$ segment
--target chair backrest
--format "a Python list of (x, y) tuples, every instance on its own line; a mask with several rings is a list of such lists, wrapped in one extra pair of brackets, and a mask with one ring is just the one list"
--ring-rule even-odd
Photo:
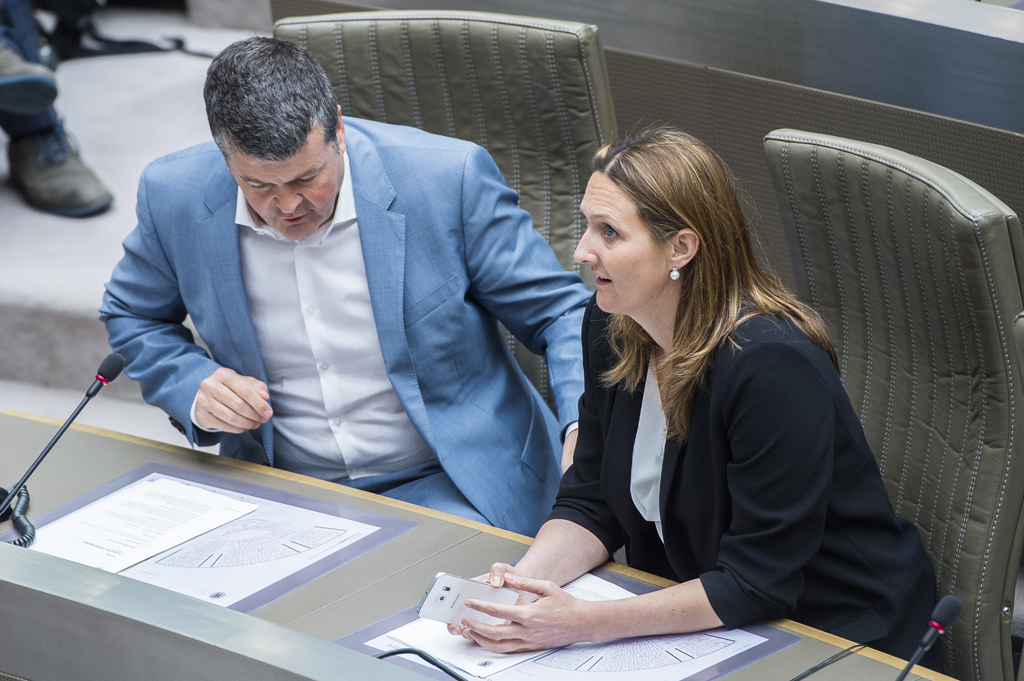
[(936, 164), (886, 147), (795, 130), (777, 130), (766, 135), (764, 144), (801, 297), (818, 311), (829, 326), (843, 369), (843, 382), (860, 417), (897, 514), (916, 523), (936, 572), (939, 594), (953, 593), (963, 601), (964, 611), (942, 647), (946, 672), (963, 681), (1013, 679), (1010, 633), (1014, 585), (1021, 554), (1024, 489), (1024, 396), (1014, 344), (1013, 319), (1024, 307), (1024, 236), (1017, 216), (992, 194), (965, 178)]
[[(590, 162), (597, 149), (617, 137), (615, 117), (603, 52), (595, 25), (479, 12), (427, 11), (379, 11), (281, 19), (275, 26), (274, 36), (302, 45), (315, 55), (327, 71), (345, 115), (404, 125), (475, 142), (488, 149), (510, 186), (520, 194), (520, 206), (532, 215), (535, 228), (547, 239), (564, 268), (580, 273), (592, 288), (594, 279), (571, 259), (586, 224), (578, 209), (590, 175)], [(524, 371), (551, 405), (547, 371), (542, 361), (516, 342), (510, 345)]]

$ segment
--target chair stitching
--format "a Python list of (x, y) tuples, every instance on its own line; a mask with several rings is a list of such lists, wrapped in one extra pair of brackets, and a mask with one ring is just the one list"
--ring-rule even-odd
[[(976, 220), (971, 220), (985, 271), (989, 293), (995, 312), (995, 318), (998, 326), (1004, 370), (1007, 383), (1008, 404), (1010, 408), (1007, 452), (1013, 453), (1013, 442), (1015, 418), (1015, 402), (1013, 386), (1013, 374), (1009, 352), (1006, 340), (1007, 334), (1003, 326), (1003, 321), (992, 275), (991, 266), (979, 225)], [(984, 586), (991, 550), (992, 540), (1001, 513), (1003, 501), (1007, 486), (1008, 466), (1002, 466), (1003, 473), (992, 521), (989, 526), (989, 533), (985, 546), (979, 583)], [(979, 633), (980, 619), (981, 589), (977, 589), (973, 628), (973, 640), (977, 641)], [(976, 654), (974, 658), (976, 678), (980, 678), (980, 668)]]
[(387, 123), (382, 87), (381, 86), (381, 76), (377, 57), (376, 22), (370, 22), (368, 29), (369, 45), (372, 79), (374, 86), (378, 109), (378, 121)]
[[(823, 217), (831, 250), (839, 298), (839, 310), (848, 310), (839, 259), (831, 217), (829, 213), (817, 158), (817, 147), (811, 147), (810, 156), (812, 172), (819, 199), (823, 213)], [(849, 335), (846, 315), (840, 313), (842, 334), (843, 357), (847, 359), (849, 350)]]
[[(932, 386), (931, 413), (928, 418), (929, 432), (935, 432), (935, 406), (938, 399), (938, 377), (935, 367), (935, 341), (931, 335), (932, 323), (929, 307), (925, 300), (926, 296), (916, 243), (916, 232), (914, 228), (910, 202), (910, 181), (907, 177), (906, 206), (906, 227), (907, 245), (910, 250), (910, 261), (911, 279), (918, 284), (918, 294), (925, 317), (925, 336), (928, 340), (929, 356), (928, 366), (932, 368)], [(911, 382), (912, 388), (910, 407), (910, 424), (912, 429), (915, 415), (918, 410), (918, 341), (913, 330), (914, 322), (910, 317), (910, 291), (907, 286), (902, 263), (899, 264), (900, 280), (903, 285), (903, 294), (906, 299), (907, 317), (910, 336), (910, 360), (913, 365)], [(918, 483), (919, 502), (914, 511), (913, 524), (920, 524), (922, 517), (930, 517), (922, 514), (921, 510), (926, 501), (922, 492), (925, 487), (925, 480), (932, 457), (932, 438), (926, 432), (925, 443), (925, 459), (922, 465), (921, 478)], [(896, 210), (893, 198), (893, 168), (886, 168), (886, 207), (889, 217), (889, 227), (892, 233), (894, 243), (898, 238), (896, 227)], [(929, 527), (929, 537), (932, 538), (932, 527)]]
[[(549, 64), (555, 97), (555, 102), (565, 138), (565, 146), (571, 174), (573, 205), (573, 244), (577, 244), (582, 236), (583, 228), (583, 219), (581, 213), (575, 209), (581, 203), (579, 169), (577, 165), (576, 146), (564, 101), (560, 78), (558, 73), (556, 56), (554, 48), (554, 33), (548, 32), (546, 38)], [(571, 258), (573, 272), (579, 273), (581, 265)]]
[(308, 50), (308, 26), (304, 24), (300, 26), (299, 35), (299, 43), (301, 47)]
[(471, 44), (469, 36), (469, 21), (463, 21), (461, 30), (467, 67), (469, 74), (480, 133), (480, 145), (487, 148), (487, 137), (486, 122), (484, 116), (481, 94), (474, 63)]
[[(968, 492), (965, 511), (965, 520), (961, 523), (957, 540), (957, 549), (954, 554), (954, 561), (952, 579), (951, 583), (954, 591), (957, 579), (964, 538), (969, 520), (970, 509), (973, 502), (973, 496), (978, 475), (987, 424), (988, 401), (983, 395), (981, 402), (980, 430), (977, 436), (978, 445), (975, 451), (974, 462), (968, 487)], [(966, 299), (968, 289), (964, 276), (962, 264), (955, 238), (953, 243), (962, 293)], [(975, 334), (978, 354), (979, 367), (985, 367), (984, 351), (979, 334)], [(976, 320), (972, 307), (968, 303), (967, 308), (970, 315), (970, 328), (977, 329)], [(955, 225), (955, 212), (950, 209), (950, 237), (954, 237), (953, 232)], [(981, 593), (979, 591), (974, 604), (976, 609), (980, 606)], [(964, 441), (966, 446), (969, 418), (965, 423)], [(974, 661), (976, 674), (975, 678), (979, 678), (976, 655)], [(973, 632), (972, 639), (976, 641), (976, 628)], [(940, 215), (942, 206), (940, 201)], [(965, 331), (965, 345), (967, 335)]]
[[(882, 455), (880, 459), (880, 466), (884, 472), (889, 456), (889, 444), (892, 438), (893, 411), (896, 401), (896, 337), (893, 328), (892, 302), (889, 296), (889, 287), (885, 280), (885, 268), (882, 261), (882, 253), (878, 247), (878, 230), (874, 224), (874, 215), (871, 211), (871, 197), (865, 190), (864, 201), (867, 211), (867, 221), (870, 237), (876, 245), (874, 256), (879, 267), (879, 276), (882, 286), (882, 297), (886, 313), (886, 328), (889, 344), (889, 393), (887, 397), (885, 425), (882, 437)], [(866, 408), (870, 391), (870, 380), (873, 373), (873, 361), (874, 353), (869, 350), (874, 344), (874, 326), (871, 322), (870, 303), (865, 294), (864, 305), (864, 315), (867, 320), (867, 345), (868, 351), (864, 353), (868, 361), (864, 395), (864, 407)], [(867, 283), (863, 276), (864, 267), (860, 257), (860, 244), (854, 236), (854, 246), (857, 256), (857, 267), (861, 273), (861, 285), (866, 295)], [(851, 226), (853, 224), (853, 217), (844, 174), (843, 191), (843, 199)], [(840, 172), (844, 172), (844, 154), (841, 152), (837, 160)], [(868, 415), (865, 408), (861, 421)]]
[(496, 72), (502, 104), (505, 115), (507, 130), (509, 138), (509, 147), (512, 164), (512, 177), (509, 184), (518, 194), (520, 190), (520, 174), (519, 151), (504, 74), (502, 67), (498, 41), (498, 24), (493, 24), (491, 28), (491, 40)]
[[(930, 433), (938, 433), (935, 420), (938, 398), (938, 385), (939, 381), (936, 365), (937, 352), (934, 339), (930, 331), (933, 327), (929, 305), (927, 304), (922, 273), (919, 268), (918, 250), (916, 244), (917, 230), (914, 229), (914, 221), (911, 202), (911, 187), (912, 179), (907, 177), (906, 212), (908, 242), (919, 298), (925, 319), (926, 337), (928, 341), (929, 351), (927, 364), (931, 369), (932, 396), (930, 401), (931, 409), (928, 421)], [(933, 437), (929, 436), (926, 439), (926, 447), (921, 476), (917, 486), (919, 491), (925, 488), (927, 472), (930, 468)], [(894, 213), (892, 193), (892, 168), (886, 168), (887, 192), (890, 213)], [(914, 521), (917, 525), (922, 517), (928, 518), (932, 515), (920, 513), (925, 500), (922, 495)], [(890, 222), (895, 233), (895, 219), (891, 217)], [(916, 341), (912, 341), (912, 352), (916, 352)], [(937, 501), (933, 498), (933, 511)], [(943, 461), (940, 457), (940, 473)], [(929, 530), (929, 537), (933, 537), (933, 532)], [(927, 240), (928, 234), (925, 229), (924, 235)], [(925, 268), (930, 272), (932, 267)], [(939, 480), (941, 486), (941, 474)], [(909, 302), (909, 291), (907, 295)]]
[(342, 22), (335, 22), (334, 27), (335, 49), (335, 53), (339, 78), (339, 89), (341, 90), (342, 108), (342, 113), (348, 115), (352, 109), (350, 104), (348, 82), (345, 63), (344, 52), (344, 42), (343, 37)]
[[(946, 442), (944, 449), (949, 449), (955, 456), (957, 464), (953, 476), (953, 484), (956, 485), (963, 459), (952, 443), (953, 418), (955, 413), (955, 385), (953, 380), (954, 356), (954, 346), (953, 339), (950, 335), (949, 324), (940, 324), (945, 336), (950, 373), (949, 402), (947, 412), (947, 422), (945, 434)], [(932, 188), (925, 184), (922, 196), (922, 211), (924, 230), (930, 261), (935, 263), (934, 239), (931, 238), (931, 230), (928, 207)], [(938, 555), (944, 556), (951, 526), (951, 506), (947, 505)], [(947, 457), (944, 452), (940, 459), (940, 466), (937, 484), (941, 488), (945, 475), (945, 466)], [(955, 669), (955, 660), (952, 646), (945, 646), (948, 669)], [(954, 298), (951, 305), (957, 318), (957, 327), (963, 334), (963, 319)], [(942, 290), (938, 281), (936, 268), (930, 268), (932, 288), (936, 291)], [(944, 239), (940, 243), (942, 250), (942, 259), (947, 268), (947, 274), (950, 270), (948, 254)], [(908, 206), (909, 205), (911, 188), (916, 178), (907, 175)], [(941, 218), (935, 235), (941, 236)], [(939, 579), (937, 574), (936, 589), (940, 589)], [(948, 282), (943, 282), (944, 288)]]
[(439, 21), (435, 20), (431, 23), (435, 55), (437, 62), (439, 79), (445, 111), (446, 120), (449, 137), (456, 137), (457, 133), (454, 120), (454, 116), (451, 104), (448, 82), (440, 35)]
[(409, 41), (408, 21), (400, 21), (401, 38), (403, 57), (408, 85), (408, 90), (410, 95), (415, 125), (419, 129), (424, 129), (424, 124), (418, 99)]
[[(868, 408), (873, 372), (873, 325), (871, 321), (871, 308), (867, 285), (866, 272), (862, 251), (854, 222), (845, 171), (844, 154), (840, 153), (836, 159), (839, 174), (844, 206), (851, 239), (853, 243), (857, 270), (860, 280), (865, 319), (866, 345), (865, 359), (866, 363), (865, 388), (862, 401), (861, 422), (865, 421), (868, 416)], [(883, 293), (886, 298), (887, 319), (890, 330), (890, 346), (894, 348), (895, 342), (891, 333), (891, 314), (889, 314), (888, 293), (883, 281)], [(875, 235), (874, 225), (871, 211), (870, 196), (865, 190), (865, 199), (867, 206), (871, 235)], [(887, 452), (890, 427), (889, 419), (887, 418), (884, 431), (883, 452)], [(892, 394), (890, 389), (889, 413), (891, 414)], [(881, 463), (884, 470), (884, 455)], [(876, 247), (876, 257), (879, 252)], [(846, 315), (844, 306), (844, 320)]]
[[(917, 400), (916, 395), (918, 387), (916, 353), (916, 337), (914, 331), (914, 325), (910, 319), (909, 304), (905, 304), (907, 315), (910, 340), (911, 366), (911, 405), (905, 446), (904, 451), (908, 454), (912, 449), (914, 438)], [(895, 228), (891, 191), (891, 170), (886, 167), (887, 185), (886, 218), (892, 235), (893, 255), (905, 302), (909, 300), (909, 293), (899, 247), (899, 236)], [(889, 333), (892, 352), (892, 361), (890, 385), (890, 402), (887, 420), (891, 420), (895, 402), (895, 386), (897, 379), (897, 363), (896, 359), (897, 345), (893, 321), (892, 302), (889, 295), (888, 287), (884, 287), (887, 319), (890, 329)], [(904, 499), (909, 458), (906, 454), (902, 460), (896, 505), (897, 511), (902, 506)], [(868, 161), (862, 160), (864, 171), (861, 179), (866, 192), (868, 185), (867, 171)], [(880, 272), (883, 264), (880, 251), (876, 251)], [(870, 212), (870, 197), (868, 200)]]
[(820, 312), (820, 308), (814, 277), (805, 231), (803, 227), (801, 216), (797, 208), (797, 203), (789, 161), (789, 142), (783, 142), (782, 153), (783, 174), (785, 183), (787, 197), (793, 217), (796, 235), (799, 241), (804, 263), (804, 270), (807, 277), (812, 306)]
[(519, 34), (517, 44), (519, 49), (520, 63), (523, 74), (523, 80), (536, 135), (543, 186), (542, 218), (539, 230), (544, 237), (546, 242), (550, 240), (551, 187), (550, 189), (551, 170), (548, 160), (548, 151), (543, 127), (538, 109), (532, 78), (530, 74), (526, 41), (526, 30), (522, 29)]

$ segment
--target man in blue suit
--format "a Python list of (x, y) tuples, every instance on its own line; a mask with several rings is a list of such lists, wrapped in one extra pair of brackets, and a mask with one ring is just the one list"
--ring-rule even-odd
[[(114, 349), (127, 358), (126, 373), (141, 383), (145, 400), (164, 409), (195, 445), (220, 444), (222, 454), (327, 479), (532, 535), (549, 513), (560, 476), (559, 462), (571, 460), (578, 398), (582, 391), (580, 326), (589, 293), (577, 276), (564, 271), (486, 152), (476, 145), (403, 127), (343, 118), (326, 76), (311, 54), (292, 44), (268, 38), (253, 38), (231, 45), (211, 63), (204, 92), (214, 141), (157, 160), (143, 172), (138, 193), (138, 225), (124, 242), (125, 255), (114, 271), (100, 311)], [(558, 414), (557, 420), (516, 365), (506, 345), (499, 321), (531, 349), (547, 358)], [(184, 322), (188, 314), (209, 352), (195, 343)]]

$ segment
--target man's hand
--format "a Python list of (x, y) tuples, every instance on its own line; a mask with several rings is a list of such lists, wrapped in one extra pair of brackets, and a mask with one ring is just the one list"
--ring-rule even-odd
[(269, 403), (269, 392), (267, 386), (257, 379), (241, 375), (226, 367), (221, 367), (202, 381), (196, 400), (195, 417), (195, 425), (202, 429), (212, 431), (216, 430), (236, 434), (257, 428), (268, 421), (273, 413)]
[(563, 445), (563, 449), (561, 465), (561, 469), (563, 473), (571, 466), (573, 462), (578, 433), (578, 429), (575, 429), (566, 435)]

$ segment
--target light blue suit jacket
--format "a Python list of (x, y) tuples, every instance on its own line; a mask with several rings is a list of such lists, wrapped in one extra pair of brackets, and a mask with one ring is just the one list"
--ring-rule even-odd
[[(577, 419), (577, 402), (582, 390), (580, 327), (589, 293), (577, 275), (564, 271), (486, 152), (477, 145), (402, 127), (346, 118), (346, 135), (360, 234), (375, 321), (389, 377), (413, 424), (459, 489), (493, 525), (533, 535), (550, 510), (559, 481), (560, 429)], [(141, 383), (144, 397), (184, 426), (189, 441), (203, 445), (219, 439), (223, 455), (274, 465), (272, 422), (242, 435), (204, 433), (193, 428), (188, 412), (202, 380), (220, 366), (266, 381), (242, 278), (235, 211), (237, 186), (215, 144), (189, 148), (156, 161), (143, 171), (138, 194), (138, 225), (124, 242), (125, 256), (115, 268), (100, 311), (114, 349), (127, 358), (126, 373)], [(558, 413), (557, 422), (510, 355), (498, 319), (531, 350), (546, 357)], [(188, 314), (210, 353), (195, 343), (183, 322)]]

